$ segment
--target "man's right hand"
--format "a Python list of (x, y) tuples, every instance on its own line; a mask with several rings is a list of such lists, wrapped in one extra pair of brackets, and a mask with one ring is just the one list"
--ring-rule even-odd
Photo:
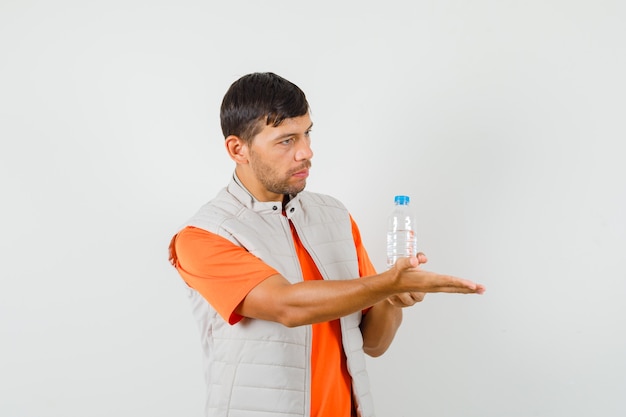
[(484, 286), (465, 279), (443, 274), (422, 270), (419, 268), (420, 262), (416, 256), (409, 258), (400, 258), (390, 271), (394, 271), (397, 275), (398, 284), (403, 287), (407, 286), (409, 292), (437, 293), (441, 292), (450, 293), (484, 294), (485, 290)]

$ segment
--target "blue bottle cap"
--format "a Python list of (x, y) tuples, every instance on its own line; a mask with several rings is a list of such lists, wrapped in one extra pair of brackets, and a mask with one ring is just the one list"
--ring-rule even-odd
[(404, 205), (408, 204), (410, 201), (410, 197), (405, 195), (396, 195), (394, 198), (394, 200), (395, 204)]

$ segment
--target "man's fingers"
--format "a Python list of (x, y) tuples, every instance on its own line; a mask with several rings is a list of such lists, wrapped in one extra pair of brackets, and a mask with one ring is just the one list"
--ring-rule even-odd
[(426, 292), (433, 293), (448, 293), (469, 294), (483, 294), (485, 290), (476, 288), (472, 289), (465, 287), (439, 287), (434, 289), (429, 290)]
[(426, 292), (437, 292), (460, 293), (474, 293), (483, 294), (485, 289), (484, 286), (477, 284), (472, 281), (448, 275), (444, 275), (425, 271), (415, 271), (415, 274), (424, 275), (424, 283), (427, 288), (421, 291)]
[(395, 294), (388, 299), (391, 304), (397, 307), (401, 307), (402, 308), (412, 306), (417, 303), (422, 301), (425, 297), (425, 293), (419, 292), (409, 292), (405, 293)]
[(409, 293), (411, 297), (415, 302), (422, 302), (426, 294), (422, 292), (412, 292), (410, 293)]
[(405, 258), (399, 258), (396, 262), (395, 267), (399, 269), (400, 270), (404, 270), (413, 268), (417, 268), (419, 266), (420, 262), (417, 257), (409, 257)]
[(425, 254), (421, 252), (419, 252), (416, 257), (417, 257), (420, 264), (424, 264), (427, 263), (428, 260)]

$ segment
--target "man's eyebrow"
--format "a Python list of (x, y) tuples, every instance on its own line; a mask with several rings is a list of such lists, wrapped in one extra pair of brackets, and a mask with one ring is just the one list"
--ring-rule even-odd
[[(297, 133), (291, 132), (277, 136), (272, 140), (279, 140), (288, 137), (292, 136), (297, 135)], [(312, 122), (308, 128), (307, 128), (305, 132), (307, 132), (311, 130), (313, 126), (313, 124)]]

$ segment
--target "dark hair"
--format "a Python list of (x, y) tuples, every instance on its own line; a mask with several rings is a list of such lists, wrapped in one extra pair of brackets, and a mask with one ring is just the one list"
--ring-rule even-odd
[(223, 98), (220, 114), (222, 130), (225, 138), (234, 134), (249, 143), (263, 127), (262, 122), (266, 125), (278, 126), (284, 119), (296, 117), (305, 115), (310, 109), (304, 93), (299, 87), (287, 80), (271, 72), (253, 73), (243, 76), (232, 84)]

